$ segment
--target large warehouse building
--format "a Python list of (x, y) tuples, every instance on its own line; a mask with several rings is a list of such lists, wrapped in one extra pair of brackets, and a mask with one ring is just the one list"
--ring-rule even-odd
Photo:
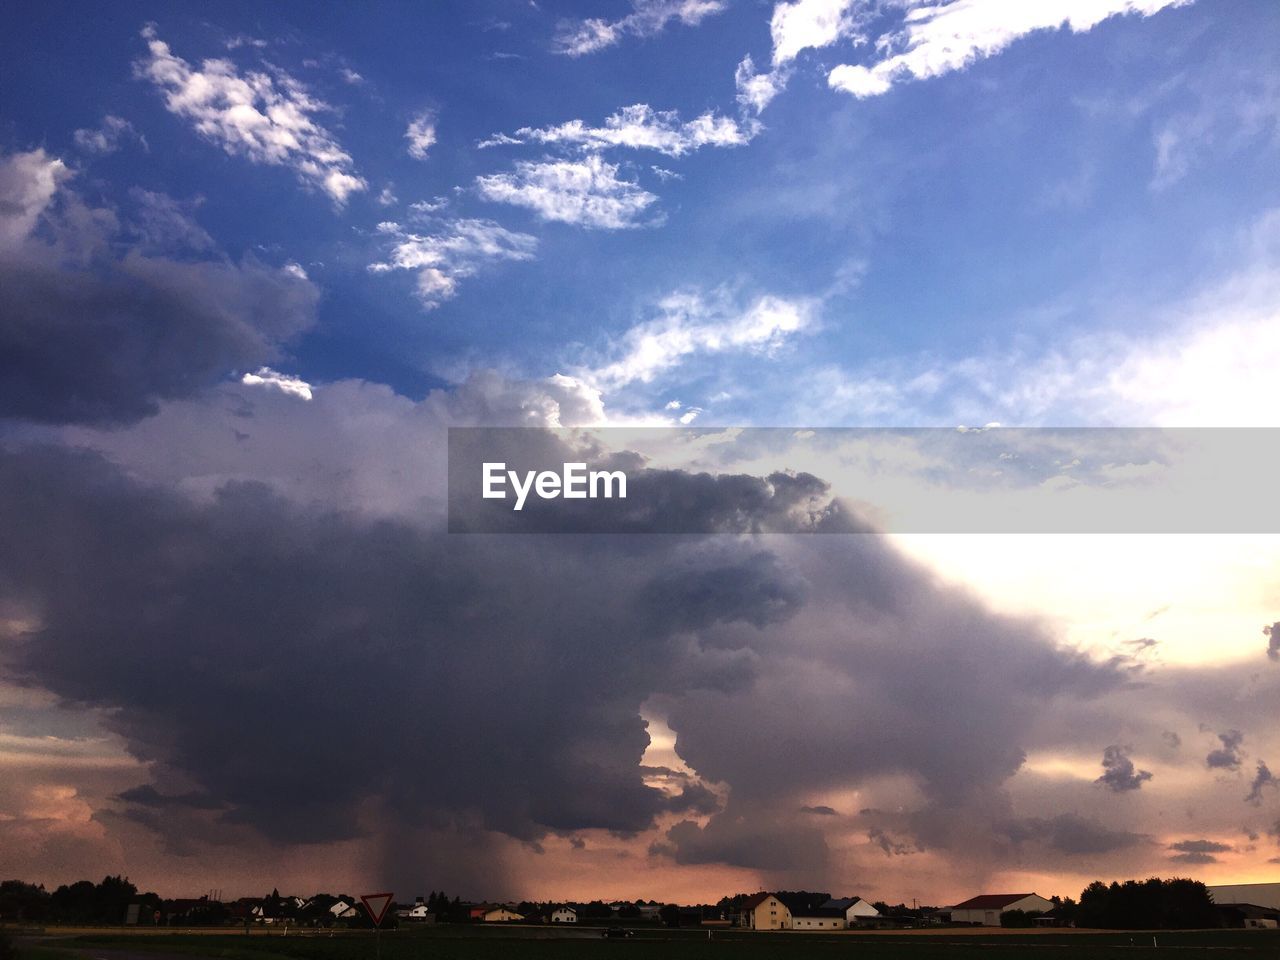
[(1271, 883), (1218, 885), (1207, 887), (1216, 904), (1251, 904), (1280, 910), (1280, 881)]

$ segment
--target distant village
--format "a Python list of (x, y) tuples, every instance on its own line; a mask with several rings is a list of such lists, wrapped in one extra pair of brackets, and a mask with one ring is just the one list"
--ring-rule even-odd
[(15, 880), (0, 882), (0, 923), (193, 927), (202, 926), (289, 928), (386, 928), (434, 924), (528, 924), (636, 927), (651, 926), (815, 932), (954, 926), (1023, 927), (1084, 927), (1109, 929), (1280, 928), (1280, 883), (1210, 886), (1189, 879), (1153, 879), (1106, 884), (1096, 881), (1083, 891), (1079, 901), (1027, 893), (981, 893), (944, 907), (871, 902), (860, 896), (832, 896), (829, 892), (767, 891), (724, 897), (715, 904), (681, 905), (653, 900), (569, 902), (471, 902), (439, 892), (398, 901), (392, 893), (357, 895), (319, 893), (306, 897), (278, 893), (223, 901), (219, 891), (188, 899), (164, 899), (153, 893), (140, 893), (128, 879), (116, 875), (96, 884), (86, 880), (47, 891), (44, 887)]

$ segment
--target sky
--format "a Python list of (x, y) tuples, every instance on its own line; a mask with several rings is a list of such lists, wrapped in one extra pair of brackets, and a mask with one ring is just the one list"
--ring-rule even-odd
[[(1280, 363), (1280, 8), (1264, 0), (580, 0), (477, 0), (445, 4), (47, 3), (4, 14), (0, 56), (0, 874), (51, 884), (118, 872), (168, 896), (373, 888), (482, 898), (707, 900), (768, 887), (944, 904), (1007, 888), (1074, 896), (1091, 880), (1179, 874), (1227, 884), (1280, 878), (1280, 539), (1272, 503), (1276, 449), (1237, 428), (1279, 428), (1274, 373)], [(673, 510), (649, 534), (447, 534), (447, 428), (461, 427), (550, 427), (540, 450), (567, 457), (585, 437), (636, 464)], [(1061, 532), (973, 522), (976, 515), (1049, 517), (1109, 498), (1113, 516), (1153, 503), (1191, 519), (1209, 505), (1257, 509), (1256, 529)], [(887, 432), (866, 448), (824, 428), (937, 428), (1002, 444), (994, 467)], [(1086, 442), (1022, 428), (1210, 428), (1206, 457), (1179, 432)], [(818, 503), (835, 536), (812, 537), (802, 513)], [(933, 525), (897, 522), (927, 502)]]

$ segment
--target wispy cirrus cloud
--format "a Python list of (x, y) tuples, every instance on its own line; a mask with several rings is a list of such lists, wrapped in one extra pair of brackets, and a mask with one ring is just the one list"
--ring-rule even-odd
[(345, 205), (350, 195), (367, 189), (367, 182), (356, 172), (354, 160), (315, 117), (333, 108), (310, 94), (305, 86), (282, 70), (241, 72), (227, 59), (206, 59), (197, 67), (173, 53), (151, 24), (142, 30), (149, 54), (134, 64), (137, 75), (150, 81), (165, 94), (166, 109), (191, 123), (198, 134), (232, 155), (247, 157), (251, 162), (290, 168), (305, 186), (323, 191), (339, 206)]
[(606, 118), (602, 126), (589, 126), (580, 118), (544, 128), (523, 127), (511, 134), (498, 134), (480, 143), (481, 148), (512, 144), (535, 143), (579, 147), (585, 150), (599, 150), (616, 147), (653, 150), (670, 157), (679, 157), (705, 147), (735, 147), (747, 144), (758, 130), (757, 125), (740, 123), (734, 119), (708, 111), (689, 121), (682, 122), (676, 110), (658, 111), (646, 104), (635, 104), (623, 108)]
[(427, 309), (433, 309), (456, 295), (459, 280), (475, 275), (485, 264), (502, 261), (520, 261), (533, 259), (538, 241), (533, 236), (505, 229), (493, 221), (481, 219), (454, 219), (443, 223), (431, 233), (415, 233), (390, 220), (380, 224), (377, 230), (393, 242), (387, 260), (372, 263), (369, 268), (373, 272), (408, 270), (416, 273), (418, 297)]
[(647, 225), (640, 218), (658, 198), (635, 182), (619, 178), (619, 167), (593, 154), (579, 160), (546, 160), (539, 162), (519, 161), (511, 172), (476, 177), (476, 188), (482, 199), (523, 207), (533, 211), (541, 220), (567, 223), (591, 229), (619, 230)]
[(829, 86), (861, 98), (885, 94), (896, 82), (937, 77), (998, 53), (1017, 40), (1036, 31), (1067, 27), (1074, 33), (1085, 33), (1109, 18), (1122, 15), (1150, 16), (1166, 8), (1187, 5), (1191, 0), (1043, 0), (1033, 3), (1009, 3), (1004, 0), (954, 0), (948, 3), (930, 3), (912, 0), (905, 5), (902, 23), (895, 29), (879, 34), (873, 46), (878, 57), (869, 64), (842, 64), (832, 69), (828, 76)]
[(145, 137), (138, 133), (130, 121), (108, 113), (97, 128), (78, 128), (73, 135), (74, 141), (79, 148), (89, 153), (104, 155), (112, 153), (119, 149), (123, 142), (128, 139), (135, 139), (145, 147), (146, 143)]
[(649, 383), (694, 355), (739, 352), (767, 354), (780, 348), (790, 337), (811, 327), (817, 316), (817, 300), (790, 299), (769, 295), (759, 297), (742, 309), (723, 295), (710, 297), (698, 292), (683, 292), (667, 296), (658, 304), (659, 316), (632, 327), (612, 347), (613, 358), (581, 374), (584, 379), (610, 391), (635, 383)]
[(670, 21), (677, 20), (687, 26), (695, 26), (708, 17), (724, 11), (728, 5), (727, 0), (632, 0), (632, 13), (613, 21), (597, 18), (562, 21), (554, 40), (554, 49), (558, 53), (574, 57), (594, 53), (618, 43), (626, 36), (647, 37), (661, 32)]

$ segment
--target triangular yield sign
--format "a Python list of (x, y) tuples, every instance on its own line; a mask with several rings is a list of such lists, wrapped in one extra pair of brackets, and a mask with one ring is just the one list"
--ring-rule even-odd
[(361, 901), (376, 927), (380, 927), (382, 921), (394, 897), (393, 893), (388, 892), (363, 895), (361, 897)]

